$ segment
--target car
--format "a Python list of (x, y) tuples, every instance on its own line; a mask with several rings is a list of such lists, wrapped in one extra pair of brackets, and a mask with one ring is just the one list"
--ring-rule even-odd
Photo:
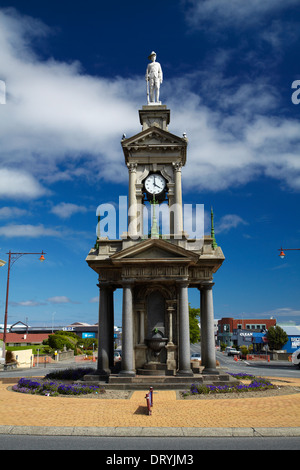
[(293, 352), (292, 357), (292, 363), (300, 368), (300, 348), (298, 349), (297, 350)]
[(228, 348), (227, 349), (226, 347), (225, 352), (227, 352), (227, 356), (238, 355), (241, 353), (234, 348), (230, 347)]
[(194, 361), (201, 361), (201, 354), (199, 353), (195, 353), (191, 355), (191, 360)]

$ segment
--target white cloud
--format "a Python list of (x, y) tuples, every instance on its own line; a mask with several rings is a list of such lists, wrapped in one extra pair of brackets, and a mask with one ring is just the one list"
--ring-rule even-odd
[[(0, 10), (0, 60), (7, 91), (7, 104), (0, 107), (1, 126), (0, 130), (2, 167), (22, 168), (24, 175), (32, 174), (29, 184), (14, 184), (12, 190), (8, 184), (6, 190), (0, 190), (9, 197), (15, 197), (24, 193), (24, 188), (30, 186), (25, 192), (29, 197), (38, 197), (44, 192), (36, 180), (47, 182), (70, 179), (79, 174), (116, 180), (120, 179), (120, 172), (116, 171), (117, 164), (121, 162), (120, 142), (123, 132), (136, 131), (138, 122), (137, 118), (136, 99), (144, 85), (143, 81), (115, 79), (107, 79), (85, 75), (82, 71), (79, 63), (70, 63), (59, 62), (54, 59), (42, 60), (34, 54), (32, 42), (38, 37), (47, 35), (50, 29), (45, 25), (30, 18), (18, 15), (15, 10)], [(131, 99), (128, 99), (128, 88), (131, 88)]]
[[(47, 305), (47, 303), (43, 302), (36, 301), (30, 300), (25, 300), (27, 301), (11, 302), (9, 303), (14, 307), (34, 307)], [(70, 298), (66, 296), (55, 296), (50, 298), (46, 299), (46, 302), (48, 302), (52, 304), (65, 304), (67, 303), (76, 304), (80, 302), (72, 301)]]
[(78, 302), (70, 300), (67, 296), (53, 296), (55, 297), (48, 298), (47, 301), (53, 304), (70, 303), (78, 303)]
[(2, 219), (6, 219), (22, 217), (27, 215), (28, 213), (28, 211), (24, 209), (21, 209), (17, 207), (9, 207), (3, 206), (5, 207), (0, 208), (0, 220)]
[(288, 307), (283, 307), (285, 308), (278, 308), (274, 310), (274, 315), (280, 317), (300, 317), (300, 310), (293, 309)]
[(283, 3), (282, 0), (253, 0), (249, 1), (243, 0), (231, 0), (224, 5), (224, 0), (195, 0), (184, 0), (185, 9), (187, 18), (190, 24), (205, 29), (209, 23), (222, 28), (227, 28), (235, 25), (242, 28), (248, 25), (258, 25), (259, 21), (267, 16), (281, 11), (289, 7), (296, 6), (299, 4), (298, 0), (287, 0)]
[[(93, 77), (83, 73), (79, 63), (65, 63), (54, 60), (42, 60), (33, 52), (32, 41), (45, 36), (51, 31), (46, 25), (30, 18), (20, 16), (13, 10), (0, 10), (0, 59), (7, 90), (7, 104), (0, 107), (0, 119), (3, 124), (0, 129), (1, 151), (0, 196), (15, 198), (21, 197), (36, 198), (46, 194), (45, 186), (54, 182), (86, 177), (93, 181), (101, 179), (114, 182), (127, 181), (128, 176), (126, 170), (120, 171), (124, 162), (119, 142), (124, 131), (128, 137), (140, 131), (137, 109), (146, 101), (143, 70), (140, 77), (130, 79)], [(258, 79), (252, 77), (241, 82), (223, 75), (223, 68), (230, 58), (230, 52), (219, 51), (214, 64), (188, 75), (167, 80), (163, 84), (161, 94), (163, 101), (172, 109), (172, 119), (169, 130), (180, 135), (186, 130), (189, 141), (187, 166), (182, 171), (185, 190), (202, 191), (218, 191), (249, 182), (259, 175), (265, 175), (277, 179), (293, 189), (300, 190), (299, 145), (300, 141), (298, 121), (280, 116), (274, 117), (278, 104), (277, 92), (271, 84), (271, 78)], [(231, 2), (224, 7), (223, 0), (202, 1), (196, 14), (226, 15), (230, 10), (236, 19), (249, 14), (255, 15), (259, 4), (261, 13), (281, 8), (281, 2), (273, 0), (247, 2), (243, 0)], [(83, 206), (62, 205), (52, 209), (64, 219)], [(53, 234), (56, 230), (27, 226), (26, 232), (37, 232)], [(294, 5), (293, 0), (287, 0), (284, 5)], [(2, 227), (3, 235), (10, 230)], [(197, 3), (193, 2), (195, 10)]]
[(239, 216), (235, 214), (227, 214), (221, 218), (219, 222), (215, 224), (215, 231), (218, 233), (224, 232), (228, 232), (230, 229), (238, 227), (240, 225), (248, 225), (248, 223)]
[(14, 302), (10, 302), (10, 306), (11, 305), (14, 307), (33, 307), (46, 305), (45, 303), (36, 301), (28, 300), (26, 301)]
[[(244, 184), (249, 182), (258, 176), (263, 175), (279, 180), (285, 185), (295, 190), (300, 190), (299, 145), (300, 147), (299, 120), (275, 115), (274, 109), (280, 102), (276, 92), (266, 78), (264, 85), (261, 78), (248, 83), (224, 82), (221, 70), (212, 77), (213, 85), (211, 90), (218, 90), (218, 94), (207, 92), (208, 72), (195, 74), (190, 79), (190, 86), (198, 85), (199, 95), (190, 91), (189, 82), (186, 78), (172, 82), (174, 95), (169, 102), (173, 118), (169, 130), (180, 135), (185, 130), (189, 141), (187, 164), (182, 173), (185, 188), (200, 191), (218, 191)], [(178, 103), (177, 96), (184, 96), (184, 100)]]
[(288, 307), (282, 307), (278, 308), (275, 308), (272, 310), (267, 311), (263, 312), (253, 312), (243, 315), (249, 315), (249, 317), (260, 318), (268, 318), (272, 317), (276, 319), (278, 324), (279, 323), (292, 322), (295, 317), (296, 322), (300, 317), (300, 310), (295, 309)]
[(56, 237), (62, 237), (61, 231), (54, 229), (43, 227), (45, 226), (41, 224), (37, 225), (24, 224), (26, 225), (19, 224), (21, 225), (15, 224), (12, 224), (0, 227), (0, 235), (1, 235), (7, 238), (22, 237), (37, 238), (45, 236)]
[(27, 171), (11, 169), (6, 168), (2, 168), (0, 171), (0, 198), (5, 198), (20, 199), (29, 198), (27, 199), (37, 198), (48, 193), (46, 189), (42, 187), (35, 177), (28, 173)]
[(85, 207), (71, 203), (68, 203), (62, 202), (52, 208), (51, 212), (55, 214), (59, 217), (63, 219), (70, 218), (73, 214), (78, 213), (84, 213), (88, 211), (89, 210)]

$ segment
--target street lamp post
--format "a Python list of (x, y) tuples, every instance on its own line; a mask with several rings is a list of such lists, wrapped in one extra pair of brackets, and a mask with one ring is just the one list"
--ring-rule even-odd
[(26, 252), (20, 253), (22, 252), (13, 252), (9, 251), (8, 256), (9, 254), (8, 263), (7, 284), (6, 293), (5, 314), (4, 321), (3, 342), (3, 356), (5, 360), (5, 347), (6, 343), (7, 325), (8, 302), (9, 292), (10, 275), (10, 271), (12, 266), (18, 259), (24, 255), (41, 255), (39, 259), (42, 263), (45, 259), (44, 256), (45, 253), (43, 251), (38, 253)]
[(285, 257), (285, 255), (284, 251), (300, 251), (300, 248), (291, 248), (293, 249), (289, 248), (290, 249), (284, 248), (284, 249), (281, 247), (282, 248), (277, 250), (280, 251), (279, 257), (282, 259), (286, 258)]
[[(4, 266), (6, 263), (7, 262), (0, 259), (0, 267)], [(3, 349), (4, 351), (4, 347), (3, 345)]]

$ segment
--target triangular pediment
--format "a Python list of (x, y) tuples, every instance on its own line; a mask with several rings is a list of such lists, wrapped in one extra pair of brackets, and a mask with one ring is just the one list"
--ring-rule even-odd
[(188, 145), (186, 139), (177, 136), (156, 126), (153, 126), (129, 138), (122, 141), (122, 148), (142, 147), (152, 145), (182, 146)]
[(161, 261), (178, 262), (189, 263), (193, 261), (195, 262), (199, 259), (198, 255), (167, 241), (159, 239), (150, 239), (145, 241), (139, 242), (130, 247), (120, 251), (112, 256), (111, 259), (114, 262), (140, 262), (144, 260), (148, 262), (157, 262)]

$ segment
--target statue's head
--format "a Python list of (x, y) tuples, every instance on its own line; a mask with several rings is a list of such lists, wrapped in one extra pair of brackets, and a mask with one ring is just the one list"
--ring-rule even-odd
[(149, 60), (154, 61), (156, 58), (156, 54), (153, 50), (150, 55), (148, 57)]

